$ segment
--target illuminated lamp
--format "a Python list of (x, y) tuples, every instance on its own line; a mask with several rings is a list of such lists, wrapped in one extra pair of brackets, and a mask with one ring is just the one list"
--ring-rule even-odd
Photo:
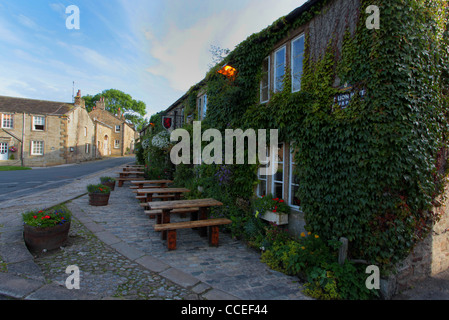
[(228, 78), (235, 78), (235, 76), (237, 72), (237, 70), (231, 66), (227, 64), (225, 65), (217, 72), (224, 75)]

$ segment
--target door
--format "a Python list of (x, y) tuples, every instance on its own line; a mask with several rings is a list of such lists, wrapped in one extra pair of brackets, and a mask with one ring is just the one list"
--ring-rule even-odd
[(8, 160), (8, 143), (2, 142), (0, 142), (0, 161), (7, 160)]
[(104, 156), (109, 155), (109, 139), (107, 135), (104, 137), (103, 148), (103, 154)]

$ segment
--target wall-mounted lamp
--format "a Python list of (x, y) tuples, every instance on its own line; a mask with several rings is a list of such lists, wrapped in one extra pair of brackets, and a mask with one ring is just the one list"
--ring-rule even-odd
[(225, 75), (226, 77), (231, 79), (235, 78), (237, 71), (235, 68), (227, 64), (226, 63), (219, 71), (218, 69), (218, 73)]

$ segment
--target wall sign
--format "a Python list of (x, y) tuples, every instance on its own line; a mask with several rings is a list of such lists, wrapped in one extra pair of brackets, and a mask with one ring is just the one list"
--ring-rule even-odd
[[(345, 109), (349, 104), (352, 99), (357, 92), (352, 86), (347, 87), (346, 85), (345, 88), (341, 89), (341, 92), (337, 94), (334, 98), (334, 104), (338, 104), (339, 105), (341, 109)], [(363, 90), (358, 91), (359, 95), (363, 98), (366, 94), (366, 89), (361, 89)]]
[(164, 116), (163, 118), (162, 116), (162, 126), (167, 130), (171, 129), (173, 125), (173, 118), (168, 116)]

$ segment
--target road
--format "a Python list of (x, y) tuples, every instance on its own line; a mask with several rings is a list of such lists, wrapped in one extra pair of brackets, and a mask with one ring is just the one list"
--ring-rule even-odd
[(43, 168), (33, 168), (32, 170), (4, 171), (0, 171), (0, 202), (18, 198), (39, 192), (55, 188), (80, 179), (85, 176), (110, 168), (133, 162), (135, 161), (135, 156), (130, 157), (110, 158), (108, 159), (82, 163)]

